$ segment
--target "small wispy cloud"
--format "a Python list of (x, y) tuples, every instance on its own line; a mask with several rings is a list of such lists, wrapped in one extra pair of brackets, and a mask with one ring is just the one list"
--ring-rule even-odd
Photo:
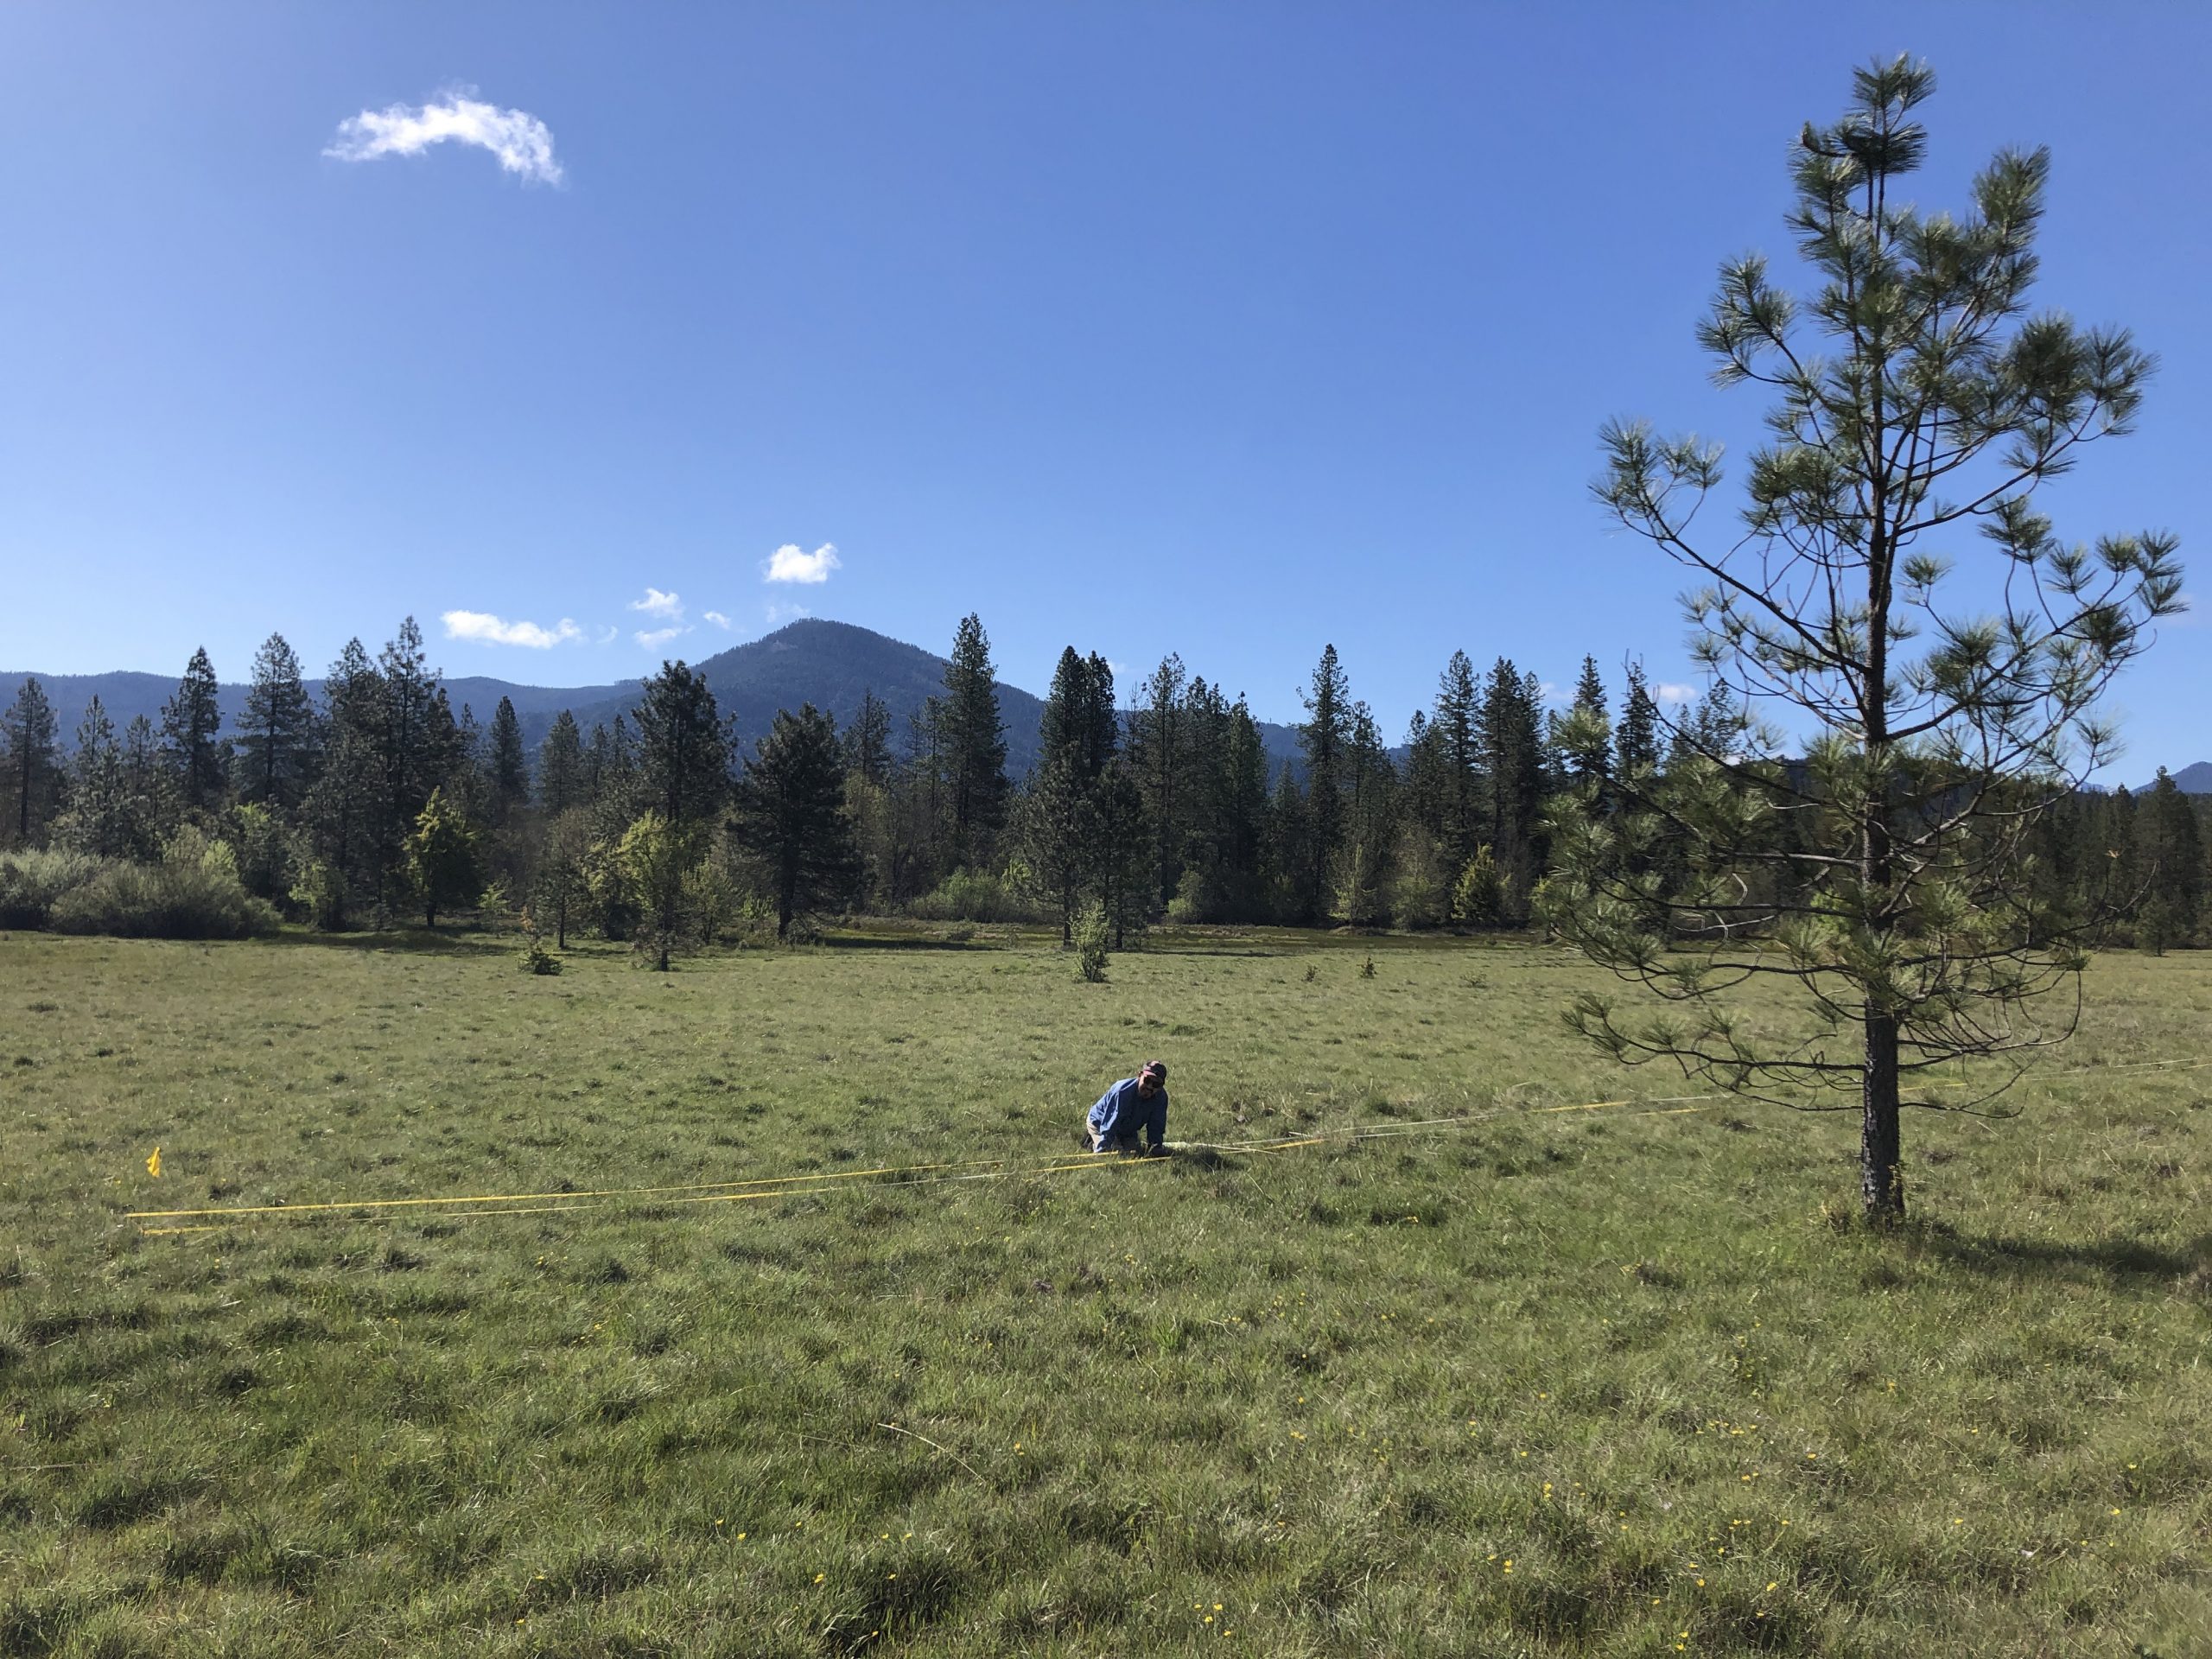
[(811, 613), (804, 604), (771, 602), (763, 607), (767, 624), (772, 626), (783, 621), (807, 618)]
[(841, 566), (836, 545), (827, 543), (810, 554), (805, 553), (796, 544), (781, 545), (763, 565), (766, 582), (816, 585), (827, 582), (830, 573)]
[(649, 650), (654, 649), (673, 639), (692, 631), (686, 626), (671, 626), (659, 629), (637, 632), (632, 635), (640, 647)]
[(1697, 694), (1694, 686), (1669, 683), (1657, 683), (1651, 687), (1651, 694), (1656, 701), (1662, 703), (1683, 703), (1694, 700)]
[(495, 156), (503, 170), (521, 175), (525, 181), (559, 185), (564, 175), (553, 153), (553, 137), (544, 122), (520, 110), (503, 110), (467, 95), (473, 87), (448, 92), (420, 107), (395, 103), (380, 111), (367, 110), (342, 122), (324, 156), (346, 162), (365, 162), (392, 155), (414, 156), (437, 143), (453, 142), (483, 148)]
[(683, 614), (683, 607), (679, 595), (672, 592), (664, 592), (649, 585), (643, 598), (628, 602), (628, 609), (647, 614), (679, 620)]
[(601, 633), (595, 643), (602, 646), (612, 643), (619, 637), (620, 630), (617, 626), (611, 625), (601, 625)]
[(448, 639), (544, 649), (583, 638), (583, 631), (570, 619), (563, 618), (550, 629), (524, 619), (510, 621), (491, 613), (456, 609), (442, 613), (441, 619)]
[(713, 610), (708, 610), (702, 613), (704, 620), (719, 628), (727, 631), (734, 626), (730, 618), (721, 613)]

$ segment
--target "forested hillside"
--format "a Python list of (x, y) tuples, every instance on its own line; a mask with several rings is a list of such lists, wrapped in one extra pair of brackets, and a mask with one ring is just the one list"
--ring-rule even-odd
[[(674, 661), (637, 686), (522, 693), (495, 682), (443, 679), (411, 620), (373, 657), (356, 640), (318, 681), (273, 634), (244, 687), (224, 688), (203, 652), (154, 703), (142, 676), (99, 677), (79, 707), (22, 676), (0, 720), (0, 925), (76, 925), (86, 931), (237, 931), (278, 912), (326, 929), (439, 919), (460, 911), (522, 912), (560, 944), (578, 929), (643, 942), (656, 961), (756, 916), (785, 934), (810, 918), (857, 910), (964, 919), (1051, 919), (1071, 939), (1080, 921), (1123, 946), (1157, 920), (1481, 928), (1525, 926), (1549, 863), (1553, 800), (1733, 753), (1744, 717), (1722, 697), (1665, 711), (1634, 669), (1614, 688), (1586, 658), (1568, 710), (1548, 712), (1536, 677), (1503, 658), (1482, 671), (1462, 652), (1442, 666), (1435, 700), (1394, 743), (1327, 647), (1312, 674), (1301, 725), (1271, 728), (1173, 655), (1133, 685), (1071, 646), (1042, 701), (997, 681), (980, 620), (968, 618), (946, 659), (848, 625), (809, 620), (696, 665)], [(2158, 948), (2200, 942), (2206, 930), (2206, 809), (2163, 772), (2149, 791), (2063, 796), (2038, 814), (2034, 879), (2049, 906), (2108, 915), (2113, 937)], [(1788, 834), (1788, 777), (1737, 767), (1730, 785)], [(1655, 881), (1680, 880), (1688, 862), (1663, 839), (1645, 854)]]

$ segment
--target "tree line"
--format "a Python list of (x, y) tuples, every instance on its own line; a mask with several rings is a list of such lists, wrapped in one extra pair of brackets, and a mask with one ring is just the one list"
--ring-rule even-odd
[[(1594, 660), (1586, 658), (1568, 708), (1548, 713), (1541, 682), (1503, 657), (1484, 672), (1456, 652), (1395, 750), (1328, 645), (1304, 690), (1297, 764), (1272, 765), (1249, 709), (1169, 654), (1123, 698), (1103, 656), (1064, 651), (1044, 707), (1039, 760), (1027, 778), (1011, 779), (987, 635), (973, 614), (959, 624), (942, 689), (899, 728), (871, 690), (847, 728), (810, 706), (783, 713), (747, 754), (699, 671), (673, 660), (645, 682), (631, 712), (586, 731), (564, 710), (532, 754), (505, 697), (485, 723), (452, 703), (411, 618), (375, 656), (351, 640), (313, 696), (292, 647), (273, 634), (255, 656), (244, 715), (225, 733), (212, 662), (198, 650), (160, 718), (117, 725), (95, 699), (67, 748), (39, 682), (28, 679), (0, 720), (0, 847), (64, 849), (102, 860), (156, 861), (183, 830), (226, 852), (245, 890), (317, 928), (338, 929), (479, 910), (521, 912), (563, 948), (576, 931), (634, 943), (654, 960), (748, 918), (773, 921), (780, 938), (826, 913), (906, 912), (955, 919), (1050, 918), (1070, 941), (1085, 921), (1124, 948), (1156, 921), (1486, 929), (1525, 926), (1548, 868), (1556, 806), (1726, 752), (1741, 736), (1741, 717), (1721, 694), (1667, 711), (1634, 664), (1614, 701)], [(2031, 843), (2036, 877), (2053, 906), (2139, 891), (2133, 937), (2154, 950), (2202, 941), (2211, 879), (2199, 808), (2164, 775), (2146, 795), (2075, 793), (2037, 818)], [(1694, 861), (1662, 833), (1643, 855), (1660, 873)]]

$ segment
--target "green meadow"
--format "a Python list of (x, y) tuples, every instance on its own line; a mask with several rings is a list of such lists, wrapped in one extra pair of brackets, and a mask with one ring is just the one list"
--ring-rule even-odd
[[(1618, 1071), (1566, 1034), (1558, 1011), (1593, 971), (1552, 948), (1253, 932), (1166, 938), (1090, 985), (1046, 940), (983, 931), (704, 955), (663, 976), (590, 946), (555, 978), (519, 973), (511, 940), (276, 938), (232, 946), (0, 938), (0, 1654), (321, 1655), (2190, 1655), (2212, 1649), (2212, 954), (2096, 962), (2081, 1036), (2015, 1095), (2016, 1118), (1909, 1118), (1910, 1226), (1876, 1235), (1856, 1224), (1856, 1119), (1701, 1099), (1677, 1075)], [(1169, 1063), (1175, 1159), (1097, 1161), (1076, 1154), (1077, 1118), (1103, 1085), (1154, 1056)]]

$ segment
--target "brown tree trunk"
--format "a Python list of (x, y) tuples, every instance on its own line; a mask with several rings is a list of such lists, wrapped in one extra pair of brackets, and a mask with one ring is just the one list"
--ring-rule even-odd
[(1897, 1029), (1895, 1016), (1870, 1014), (1866, 1020), (1861, 1153), (1860, 1157), (1864, 1216), (1871, 1224), (1887, 1225), (1903, 1220), (1906, 1210), (1902, 1175), (1897, 1055)]

